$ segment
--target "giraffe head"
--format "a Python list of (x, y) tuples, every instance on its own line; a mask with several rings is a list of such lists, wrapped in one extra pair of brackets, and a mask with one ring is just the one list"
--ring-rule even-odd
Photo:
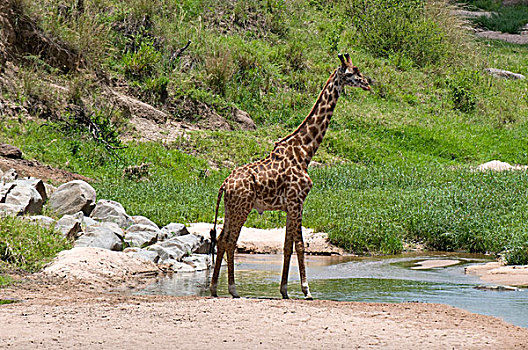
[(351, 61), (350, 57), (348, 53), (344, 54), (345, 55), (339, 54), (338, 56), (341, 62), (341, 66), (337, 70), (337, 74), (338, 74), (343, 86), (349, 85), (349, 86), (361, 88), (365, 90), (369, 90), (371, 89), (368, 81), (366, 77), (359, 71), (358, 67), (354, 66)]

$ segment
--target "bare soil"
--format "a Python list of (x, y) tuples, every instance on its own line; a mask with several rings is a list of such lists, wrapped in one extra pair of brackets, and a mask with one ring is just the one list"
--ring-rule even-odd
[(0, 298), (10, 298), (22, 301), (0, 306), (0, 349), (69, 349), (73, 348), (92, 349), (127, 348), (183, 349), (210, 348), (214, 347), (236, 349), (261, 348), (298, 348), (309, 349), (338, 348), (429, 349), (520, 349), (528, 347), (528, 329), (521, 328), (492, 317), (475, 314), (446, 305), (414, 303), (392, 304), (322, 301), (242, 299), (192, 297), (144, 296), (110, 293), (99, 290), (89, 290), (78, 284), (61, 280), (34, 279), (30, 282), (23, 283), (14, 288), (0, 290)]
[(25, 177), (29, 177), (29, 176), (41, 179), (46, 182), (51, 182), (55, 184), (60, 184), (74, 180), (83, 180), (89, 182), (95, 181), (94, 180), (84, 176), (42, 164), (35, 160), (13, 159), (4, 158), (0, 157), (0, 170), (6, 171), (10, 169), (15, 169), (20, 176)]

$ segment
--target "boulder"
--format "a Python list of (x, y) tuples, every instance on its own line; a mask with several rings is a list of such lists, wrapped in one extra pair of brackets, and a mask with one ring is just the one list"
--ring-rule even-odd
[(488, 68), (484, 70), (489, 74), (494, 76), (495, 77), (511, 79), (519, 79), (521, 80), (527, 78), (523, 75), (518, 73), (515, 73), (505, 70), (493, 68)]
[(40, 195), (45, 202), (48, 198), (45, 185), (43, 181), (40, 179), (32, 177), (28, 177), (30, 178), (22, 179), (16, 179), (13, 183), (18, 186), (18, 185), (31, 187), (35, 189)]
[(143, 247), (151, 245), (157, 242), (159, 236), (162, 235), (162, 231), (152, 226), (148, 225), (138, 224), (134, 224), (128, 228), (125, 235), (124, 240), (129, 246), (134, 247)]
[(151, 251), (143, 249), (136, 247), (128, 247), (130, 248), (126, 248), (123, 252), (132, 256), (135, 258), (141, 259), (154, 262), (155, 263), (157, 263), (159, 259), (159, 255), (155, 251)]
[(186, 263), (173, 259), (168, 259), (163, 262), (163, 264), (168, 265), (170, 269), (176, 272), (187, 272), (191, 273), (197, 271), (192, 266)]
[(182, 261), (183, 262), (193, 267), (194, 271), (203, 271), (209, 269), (211, 266), (211, 260), (209, 255), (203, 254), (194, 254), (190, 256), (188, 256), (183, 258)]
[(21, 206), (12, 204), (0, 203), (0, 217), (22, 215), (25, 209)]
[(0, 157), (10, 158), (15, 159), (22, 159), (22, 151), (17, 147), (8, 144), (2, 143), (0, 143)]
[(4, 173), (3, 174), (1, 180), (0, 178), (0, 182), (7, 183), (11, 182), (17, 179), (18, 179), (18, 174), (15, 169), (10, 169)]
[(36, 215), (34, 216), (23, 216), (22, 218), (38, 225), (46, 228), (50, 228), (54, 226), (56, 221), (52, 218), (47, 216), (40, 215)]
[(161, 228), (162, 233), (163, 231), (163, 235), (159, 238), (160, 240), (171, 239), (171, 238), (186, 235), (190, 234), (189, 233), (189, 232), (185, 226), (185, 225), (177, 223), (171, 223)]
[(83, 212), (79, 212), (71, 216), (68, 214), (59, 219), (56, 224), (56, 229), (60, 231), (64, 237), (77, 239), (82, 231), (82, 225), (84, 217)]
[(133, 221), (130, 216), (126, 214), (125, 210), (121, 204), (117, 202), (110, 200), (105, 200), (103, 199), (98, 201), (95, 207), (90, 216), (92, 218), (99, 221), (106, 222), (111, 222), (116, 223), (120, 227), (124, 229), (132, 225)]
[(99, 223), (99, 222), (87, 216), (84, 216), (83, 218), (82, 227), (85, 228), (89, 226), (96, 225), (100, 224)]
[(49, 202), (52, 209), (60, 216), (68, 214), (74, 214), (81, 211), (86, 215), (90, 215), (95, 205), (96, 197), (96, 193), (94, 188), (83, 180), (74, 180), (59, 186), (51, 196)]
[(42, 207), (44, 202), (43, 198), (35, 188), (27, 184), (19, 183), (14, 183), (14, 185), (9, 191), (5, 197), (4, 203), (9, 204), (20, 206), (23, 208), (23, 213), (29, 213), (38, 214), (42, 211)]
[(139, 224), (151, 226), (157, 228), (155, 229), (159, 229), (158, 225), (153, 222), (149, 219), (143, 216), (131, 216), (131, 218), (134, 223), (135, 224)]
[(122, 242), (120, 237), (116, 233), (113, 229), (107, 226), (98, 226), (94, 225), (88, 227), (85, 233), (77, 239), (74, 246), (76, 247), (94, 247), (118, 251), (122, 251)]
[(256, 125), (254, 121), (253, 121), (248, 113), (242, 110), (235, 108), (233, 110), (233, 118), (235, 122), (239, 125), (242, 130), (256, 130)]
[(173, 260), (177, 261), (181, 259), (187, 253), (184, 249), (184, 247), (181, 242), (170, 240), (166, 240), (168, 241), (159, 242), (146, 248), (146, 250), (154, 252), (159, 256), (159, 263), (165, 263), (166, 261)]
[(56, 191), (57, 188), (54, 186), (50, 184), (46, 183), (44, 183), (45, 190), (46, 194), (46, 198), (50, 198), (52, 194)]

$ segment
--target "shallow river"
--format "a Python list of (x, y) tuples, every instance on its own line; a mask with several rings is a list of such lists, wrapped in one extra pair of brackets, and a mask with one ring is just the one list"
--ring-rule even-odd
[[(470, 264), (488, 262), (489, 258), (474, 255), (454, 254), (433, 254), (429, 255), (405, 255), (382, 258), (371, 258), (307, 256), (307, 273), (313, 298), (347, 301), (378, 302), (423, 302), (448, 304), (477, 313), (495, 316), (517, 325), (528, 328), (528, 289), (521, 289), (514, 291), (498, 291), (475, 288), (486, 284), (476, 277), (464, 274), (464, 267)], [(238, 292), (243, 297), (268, 298), (280, 298), (279, 287), (282, 262), (282, 255), (237, 255), (235, 271)], [(171, 277), (162, 277), (142, 291), (141, 294), (160, 294), (180, 296), (187, 295), (209, 295), (208, 286), (210, 272), (189, 274), (176, 274)], [(292, 266), (290, 270), (289, 295), (294, 298), (302, 298), (295, 256), (292, 256)], [(445, 267), (417, 270), (415, 264), (425, 260), (452, 260), (455, 265)], [(219, 286), (219, 295), (227, 295), (227, 269), (223, 266)]]

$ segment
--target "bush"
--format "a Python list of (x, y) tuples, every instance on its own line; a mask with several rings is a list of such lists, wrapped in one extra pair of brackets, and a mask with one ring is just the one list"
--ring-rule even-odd
[(370, 52), (379, 57), (404, 56), (411, 60), (418, 66), (434, 65), (443, 62), (452, 57), (455, 52), (459, 50), (459, 45), (460, 36), (465, 36), (460, 21), (449, 14), (450, 8), (445, 1), (430, 3), (424, 0), (399, 1), (395, 0), (355, 0), (348, 6), (347, 11), (358, 31), (359, 45), (367, 47)]
[(490, 30), (514, 34), (518, 34), (523, 26), (528, 23), (528, 7), (523, 5), (517, 5), (519, 6), (505, 7), (498, 8), (498, 12), (494, 13), (489, 17), (483, 16), (477, 17), (473, 19), (473, 23)]

